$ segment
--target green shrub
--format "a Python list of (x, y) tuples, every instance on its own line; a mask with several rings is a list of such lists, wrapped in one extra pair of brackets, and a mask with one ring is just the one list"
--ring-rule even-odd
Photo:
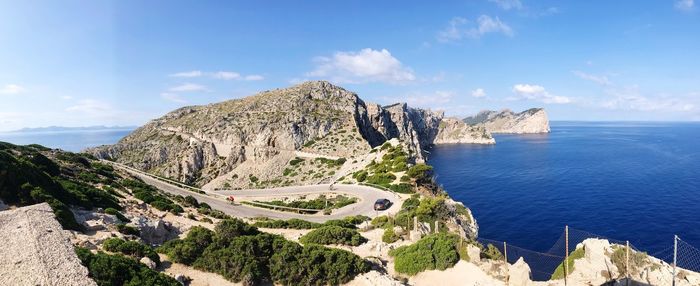
[[(577, 248), (568, 256), (568, 260), (566, 260), (568, 273), (572, 273), (574, 269), (574, 260), (582, 258), (585, 256), (585, 252), (583, 248)], [(564, 277), (564, 260), (555, 270), (550, 279), (552, 280), (563, 279)], [(623, 271), (625, 270), (620, 270)]]
[(166, 254), (172, 261), (189, 265), (202, 255), (204, 251), (214, 240), (214, 232), (206, 228), (197, 226), (192, 228), (187, 235), (185, 239), (176, 239), (168, 241), (157, 249), (158, 252)]
[(293, 159), (288, 163), (292, 166), (295, 166), (305, 161), (304, 160), (304, 159), (297, 157)]
[(494, 260), (503, 260), (503, 255), (498, 248), (491, 244), (487, 244), (486, 248), (482, 248), (482, 250), (480, 254), (481, 258), (484, 258)]
[(270, 220), (258, 221), (254, 223), (254, 227), (266, 228), (289, 229), (312, 229), (320, 227), (323, 224), (311, 222), (299, 219), (290, 219), (288, 220)]
[(413, 193), (413, 186), (407, 183), (401, 183), (399, 184), (393, 184), (389, 186), (389, 190), (390, 189), (398, 193), (405, 193), (403, 194)]
[(174, 279), (166, 275), (150, 269), (143, 264), (133, 259), (118, 255), (110, 255), (100, 252), (94, 254), (87, 249), (79, 247), (76, 247), (75, 251), (82, 264), (88, 269), (90, 277), (100, 286), (123, 285), (166, 286), (180, 286), (181, 284)]
[(326, 245), (333, 244), (357, 246), (366, 242), (368, 240), (361, 236), (356, 230), (335, 226), (326, 226), (315, 229), (300, 238), (300, 242), (306, 244), (319, 244)]
[(414, 244), (390, 250), (389, 254), (395, 258), (395, 270), (400, 273), (411, 275), (427, 270), (443, 270), (451, 267), (459, 261), (459, 255), (455, 246), (457, 239), (455, 235), (443, 233), (427, 235)]
[(391, 243), (395, 242), (399, 240), (399, 236), (394, 232), (393, 226), (390, 226), (386, 228), (382, 236), (382, 241), (386, 243)]
[(417, 180), (422, 180), (430, 177), (433, 167), (425, 164), (423, 163), (419, 163), (409, 168), (407, 172), (407, 175)]
[(355, 178), (358, 182), (363, 182), (367, 179), (368, 173), (365, 171), (361, 171), (354, 176)]
[(102, 246), (104, 250), (112, 252), (118, 252), (139, 259), (143, 257), (148, 257), (158, 265), (160, 265), (160, 258), (154, 250), (149, 246), (141, 243), (137, 241), (126, 241), (122, 239), (118, 238), (109, 238), (103, 242)]
[(384, 228), (388, 225), (390, 225), (388, 216), (379, 216), (372, 219), (371, 224), (373, 226), (379, 228)]
[[(627, 275), (626, 270), (627, 270), (626, 263), (627, 263), (626, 256), (627, 246), (612, 245), (613, 251), (610, 257), (612, 262), (616, 266), (620, 273), (620, 277), (623, 277)], [(629, 267), (630, 275), (639, 275), (639, 269), (643, 269), (646, 264), (650, 263), (648, 256), (645, 252), (638, 252), (630, 249), (629, 252)]]

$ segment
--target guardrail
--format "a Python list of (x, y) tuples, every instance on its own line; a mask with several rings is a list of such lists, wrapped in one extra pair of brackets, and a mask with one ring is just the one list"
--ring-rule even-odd
[(150, 177), (154, 179), (166, 182), (177, 185), (177, 186), (191, 190), (201, 194), (205, 194), (206, 192), (199, 188), (194, 187), (174, 180), (147, 173), (129, 166), (119, 163), (107, 160), (101, 159), (100, 161), (122, 168)]

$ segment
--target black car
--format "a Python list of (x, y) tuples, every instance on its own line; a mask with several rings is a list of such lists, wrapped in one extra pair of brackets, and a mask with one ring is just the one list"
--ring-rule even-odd
[(384, 210), (388, 209), (391, 205), (391, 201), (387, 199), (379, 199), (375, 202), (374, 206), (374, 210), (380, 211), (378, 210)]

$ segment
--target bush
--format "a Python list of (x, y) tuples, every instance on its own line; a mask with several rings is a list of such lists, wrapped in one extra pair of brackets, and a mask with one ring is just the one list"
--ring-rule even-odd
[(368, 173), (365, 171), (358, 171), (360, 172), (356, 173), (354, 177), (357, 181), (358, 182), (363, 182), (367, 179)]
[(206, 228), (197, 226), (192, 228), (187, 235), (185, 239), (178, 239), (170, 240), (155, 250), (159, 252), (166, 254), (172, 261), (189, 265), (195, 261), (214, 240), (214, 232)]
[(394, 232), (393, 226), (390, 226), (385, 229), (385, 230), (382, 237), (382, 241), (386, 243), (391, 243), (395, 242), (399, 240), (399, 236)]
[[(585, 252), (583, 248), (577, 248), (568, 256), (568, 260), (563, 261), (558, 266), (555, 270), (550, 279), (553, 280), (560, 279), (564, 278), (564, 265), (565, 261), (566, 261), (568, 273), (572, 273), (574, 269), (574, 260), (585, 257)], [(617, 268), (622, 272), (624, 271), (624, 267), (622, 268)], [(502, 254), (501, 257), (502, 260)]]
[[(638, 252), (630, 249), (630, 254), (629, 258), (630, 266), (629, 264), (630, 275), (638, 275), (639, 271), (637, 270), (644, 268), (645, 265), (649, 263), (648, 255), (644, 252)], [(620, 277), (626, 276), (626, 255), (627, 247), (623, 246), (613, 245), (613, 252), (610, 256), (611, 260), (615, 265), (618, 269), (620, 273)]]
[(487, 244), (486, 248), (482, 248), (482, 250), (480, 254), (481, 258), (485, 258), (493, 260), (503, 260), (503, 255), (498, 248), (491, 244)]
[(143, 257), (147, 257), (153, 261), (158, 265), (160, 265), (160, 258), (154, 250), (149, 246), (141, 243), (137, 241), (126, 241), (122, 239), (118, 238), (109, 238), (103, 242), (102, 246), (104, 250), (112, 252), (118, 252), (139, 259)]
[(406, 174), (410, 177), (411, 177), (419, 181), (430, 177), (433, 167), (425, 164), (423, 163), (419, 163), (409, 168)]
[(157, 249), (176, 261), (193, 266), (199, 270), (217, 273), (234, 282), (241, 282), (245, 285), (252, 285), (264, 283), (287, 285), (336, 285), (349, 282), (357, 275), (370, 270), (368, 262), (347, 251), (336, 249), (331, 249), (316, 245), (302, 246), (294, 242), (287, 241), (283, 237), (259, 232), (254, 228), (233, 220), (217, 227), (217, 233), (201, 228), (193, 228), (184, 240), (171, 240)]
[(299, 219), (290, 219), (288, 220), (270, 220), (258, 221), (254, 223), (255, 227), (267, 228), (288, 229), (313, 229), (322, 226), (322, 224), (318, 223), (311, 222)]
[(76, 247), (75, 251), (82, 264), (88, 269), (90, 277), (100, 286), (122, 285), (169, 286), (181, 286), (181, 284), (171, 277), (150, 269), (143, 264), (133, 259), (118, 255), (109, 255), (102, 252), (95, 254), (84, 248)]
[(411, 275), (427, 270), (443, 270), (451, 267), (459, 261), (459, 255), (455, 246), (458, 240), (455, 235), (443, 233), (427, 235), (414, 244), (390, 250), (389, 254), (395, 258), (395, 270), (400, 273)]
[(371, 224), (373, 226), (379, 228), (383, 228), (390, 224), (389, 221), (389, 217), (387, 216), (379, 216), (372, 219)]
[(121, 213), (117, 210), (113, 208), (108, 208), (103, 211), (107, 214), (114, 215), (121, 221), (124, 222), (128, 222), (129, 220)]
[(402, 193), (406, 194), (415, 192), (413, 190), (413, 186), (407, 183), (401, 183), (399, 184), (393, 184), (389, 186), (389, 190), (390, 189), (398, 193)]
[(368, 240), (361, 236), (356, 230), (335, 226), (325, 226), (314, 230), (301, 237), (299, 241), (305, 244), (320, 244), (327, 245), (332, 244), (356, 246), (364, 243)]

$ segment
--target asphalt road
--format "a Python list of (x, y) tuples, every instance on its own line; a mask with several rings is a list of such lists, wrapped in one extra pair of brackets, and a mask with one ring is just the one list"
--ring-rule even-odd
[[(314, 185), (264, 189), (237, 190), (215, 191), (202, 194), (156, 179), (145, 173), (131, 168), (127, 168), (118, 164), (112, 164), (138, 177), (148, 184), (170, 194), (186, 196), (190, 195), (194, 197), (200, 202), (208, 203), (213, 209), (219, 210), (231, 216), (245, 218), (265, 217), (275, 219), (289, 219), (294, 218), (321, 223), (333, 219), (341, 219), (348, 216), (361, 215), (372, 217), (389, 213), (396, 213), (400, 208), (402, 200), (400, 196), (394, 193), (370, 187), (358, 185), (345, 185), (337, 184), (333, 185), (333, 191), (329, 190), (330, 185)], [(283, 211), (279, 211), (246, 205), (229, 203), (225, 198), (232, 195), (237, 201), (251, 200), (265, 198), (282, 197), (295, 194), (317, 194), (329, 192), (340, 193), (359, 198), (358, 202), (333, 211), (331, 215), (324, 215), (320, 212), (316, 214), (301, 214)], [(373, 207), (375, 200), (387, 197), (394, 204), (386, 211), (375, 211)]]

